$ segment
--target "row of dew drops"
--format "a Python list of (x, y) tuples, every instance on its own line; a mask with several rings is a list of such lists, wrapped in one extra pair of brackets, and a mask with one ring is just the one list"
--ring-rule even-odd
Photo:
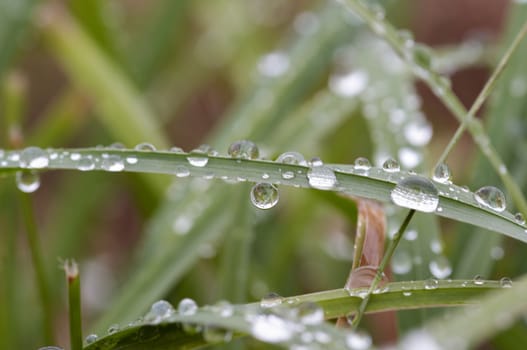
[[(11, 152), (5, 157), (5, 151), (0, 150), (0, 167), (18, 166), (30, 170), (16, 172), (16, 185), (21, 191), (29, 193), (37, 190), (40, 185), (39, 175), (34, 170), (45, 169), (52, 160), (68, 158), (77, 164), (77, 169), (83, 171), (99, 169), (114, 172), (121, 172), (128, 166), (135, 166), (139, 159), (135, 156), (122, 157), (103, 153), (100, 159), (91, 155), (82, 155), (76, 152), (46, 150), (36, 147), (28, 147), (20, 151)], [(396, 205), (424, 212), (443, 211), (439, 204), (439, 195), (443, 193), (438, 190), (434, 182), (449, 185), (449, 189), (455, 192), (451, 179), (451, 174), (446, 164), (440, 164), (435, 170), (431, 180), (425, 177), (411, 173), (406, 177), (402, 176), (391, 192), (391, 199)], [(334, 170), (325, 164), (318, 158), (314, 158), (308, 163), (299, 152), (285, 152), (278, 156), (275, 162), (291, 165), (310, 166), (306, 176), (310, 187), (321, 190), (331, 190), (338, 189), (338, 182)], [(250, 197), (253, 206), (262, 209), (269, 209), (275, 206), (279, 200), (278, 188), (273, 184), (265, 181), (256, 184), (251, 188)], [(474, 192), (474, 199), (480, 206), (498, 212), (503, 212), (506, 208), (506, 200), (502, 191), (492, 186), (485, 186)], [(255, 143), (247, 140), (233, 142), (228, 149), (229, 157), (250, 160), (259, 159), (259, 150)], [(203, 168), (208, 164), (209, 156), (218, 156), (218, 152), (207, 145), (202, 145), (188, 154), (187, 159), (191, 167)], [(354, 163), (354, 173), (366, 176), (372, 167), (368, 159), (359, 156)], [(389, 158), (382, 164), (382, 171), (393, 174), (400, 172), (400, 165), (395, 159)], [(190, 177), (190, 169), (179, 164), (174, 171), (177, 177)], [(155, 147), (148, 143), (141, 143), (134, 148), (138, 151), (156, 151)], [(282, 180), (292, 180), (298, 175), (292, 171), (284, 171), (280, 169)], [(516, 222), (522, 225), (526, 222), (519, 212), (515, 217)], [(182, 148), (174, 147), (169, 150), (176, 153), (183, 153)], [(113, 144), (109, 149), (124, 149), (123, 145)], [(264, 173), (261, 180), (269, 180), (269, 174)], [(211, 173), (203, 176), (210, 179), (215, 175)], [(469, 192), (468, 188), (462, 187), (462, 192)]]

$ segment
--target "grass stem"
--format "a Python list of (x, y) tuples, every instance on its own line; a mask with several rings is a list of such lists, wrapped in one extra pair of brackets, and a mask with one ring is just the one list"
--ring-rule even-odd
[(64, 268), (66, 276), (68, 291), (70, 337), (71, 350), (82, 350), (82, 335), (81, 312), (80, 282), (78, 266), (74, 260), (68, 260), (64, 262)]

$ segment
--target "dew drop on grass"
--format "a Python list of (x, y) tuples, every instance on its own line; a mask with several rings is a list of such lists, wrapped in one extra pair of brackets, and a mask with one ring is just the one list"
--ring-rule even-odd
[(181, 178), (184, 177), (188, 177), (190, 174), (190, 172), (188, 168), (182, 165), (180, 165), (175, 167), (174, 172), (176, 176), (177, 177)]
[(388, 158), (382, 165), (383, 170), (390, 173), (399, 172), (400, 170), (400, 166), (398, 162), (394, 159), (392, 158)]
[(283, 153), (277, 157), (276, 162), (285, 164), (298, 165), (303, 165), (303, 166), (307, 165), (307, 164), (304, 157), (301, 153), (292, 151), (288, 151)]
[(70, 159), (73, 161), (77, 161), (81, 159), (81, 155), (82, 154), (78, 153), (75, 152), (70, 155)]
[(257, 65), (259, 71), (261, 75), (268, 77), (278, 77), (286, 73), (290, 66), (290, 62), (289, 57), (285, 52), (276, 51), (265, 55), (260, 59)]
[(432, 278), (425, 281), (425, 285), (424, 286), (426, 290), (433, 290), (438, 288), (439, 284), (438, 280), (436, 278)]
[(270, 308), (275, 307), (283, 303), (284, 298), (276, 293), (272, 292), (263, 297), (260, 301), (260, 307), (265, 308)]
[(347, 347), (351, 350), (365, 350), (370, 348), (372, 344), (372, 339), (370, 335), (366, 332), (361, 330), (356, 330), (346, 336), (346, 343)]
[(500, 279), (500, 286), (503, 288), (511, 288), (512, 286), (512, 281), (511, 279), (507, 277), (504, 277)]
[(255, 206), (260, 209), (269, 209), (273, 207), (278, 203), (279, 197), (278, 191), (276, 187), (269, 183), (256, 183), (252, 188), (250, 194), (251, 203)]
[(283, 179), (288, 180), (292, 179), (296, 176), (295, 175), (293, 171), (287, 171), (283, 172), (281, 176), (282, 176)]
[(364, 171), (364, 172), (369, 170), (371, 168), (371, 164), (369, 160), (367, 158), (363, 157), (357, 157), (354, 162), (354, 166), (356, 170)]
[(473, 279), (473, 283), (476, 285), (483, 285), (484, 283), (484, 278), (480, 275), (476, 275)]
[(313, 302), (304, 302), (298, 306), (297, 311), (297, 315), (301, 322), (306, 325), (316, 325), (321, 324), (324, 320), (324, 310), (317, 304)]
[(187, 316), (193, 315), (197, 312), (198, 308), (198, 307), (196, 303), (193, 299), (188, 298), (184, 298), (179, 302), (178, 307), (178, 311), (180, 315)]
[(107, 329), (108, 334), (113, 334), (119, 331), (120, 330), (120, 326), (118, 324), (114, 324), (110, 326), (109, 325), (108, 331)]
[(81, 171), (90, 171), (94, 169), (95, 167), (95, 163), (91, 157), (84, 157), (79, 160), (77, 165), (77, 169)]
[(524, 216), (520, 213), (519, 212), (515, 214), (514, 217), (515, 220), (518, 224), (523, 225), (526, 223)]
[(434, 212), (438, 206), (439, 200), (437, 188), (434, 185), (429, 179), (416, 175), (412, 175), (398, 182), (394, 189), (391, 192), (391, 199), (395, 204), (406, 208), (413, 209), (424, 212)]
[(495, 187), (491, 186), (484, 186), (479, 189), (474, 193), (474, 197), (477, 202), (481, 205), (485, 207), (489, 208), (497, 212), (501, 212), (505, 211), (506, 207), (506, 200), (504, 195), (502, 191)]
[(156, 147), (152, 144), (147, 142), (143, 142), (136, 145), (134, 149), (137, 151), (156, 151)]
[(452, 272), (452, 268), (449, 261), (446, 257), (441, 255), (434, 258), (429, 264), (429, 269), (432, 275), (437, 278), (440, 279), (444, 279), (450, 276)]
[(434, 181), (445, 184), (449, 184), (451, 181), (451, 173), (448, 166), (444, 163), (440, 163), (442, 164), (438, 164), (434, 170), (433, 179)]
[(364, 71), (359, 70), (344, 74), (334, 74), (330, 77), (328, 85), (331, 91), (338, 96), (343, 97), (351, 97), (356, 96), (363, 92), (366, 88), (368, 83), (368, 74)]
[(412, 267), (412, 261), (410, 256), (407, 251), (401, 250), (396, 250), (391, 261), (391, 263), (392, 271), (396, 274), (405, 274), (411, 271)]
[(125, 158), (127, 163), (132, 165), (137, 164), (138, 160), (139, 159), (135, 156), (129, 156)]
[(85, 337), (85, 343), (88, 345), (93, 343), (97, 341), (98, 339), (98, 335), (96, 334), (89, 334), (89, 335)]
[(175, 310), (173, 306), (168, 301), (160, 300), (153, 303), (148, 313), (144, 317), (144, 322), (151, 324), (158, 324), (167, 320), (171, 316), (175, 314)]
[(251, 141), (244, 140), (234, 142), (230, 145), (228, 149), (228, 153), (232, 158), (245, 159), (258, 159), (259, 155), (259, 150), (256, 144)]
[(108, 156), (102, 160), (101, 164), (101, 168), (104, 170), (111, 172), (119, 172), (123, 170), (124, 170), (125, 166), (123, 161), (120, 156), (114, 155), (110, 155)]
[(36, 191), (40, 186), (40, 178), (38, 173), (34, 172), (22, 171), (16, 172), (16, 184), (18, 189), (23, 192), (27, 193), (31, 193)]
[(169, 149), (169, 152), (176, 153), (184, 153), (183, 149), (179, 147), (175, 146)]
[(333, 170), (328, 167), (324, 166), (322, 162), (318, 159), (314, 159), (312, 162), (312, 166), (307, 173), (308, 182), (311, 187), (316, 189), (323, 190), (330, 190), (334, 188), (337, 184), (337, 179)]
[(191, 165), (195, 167), (205, 167), (207, 164), (209, 159), (205, 156), (200, 156), (194, 155), (192, 156), (188, 156), (187, 159), (190, 164)]
[(41, 169), (47, 167), (49, 163), (49, 158), (47, 152), (38, 147), (28, 147), (21, 151), (19, 160), (20, 162), (20, 166), (24, 168), (35, 169)]

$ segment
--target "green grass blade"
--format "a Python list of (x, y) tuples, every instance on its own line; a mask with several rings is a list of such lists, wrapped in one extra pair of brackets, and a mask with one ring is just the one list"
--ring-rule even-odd
[(68, 293), (69, 326), (71, 350), (82, 350), (82, 329), (81, 306), (80, 281), (78, 266), (74, 260), (64, 262), (64, 268), (66, 277)]

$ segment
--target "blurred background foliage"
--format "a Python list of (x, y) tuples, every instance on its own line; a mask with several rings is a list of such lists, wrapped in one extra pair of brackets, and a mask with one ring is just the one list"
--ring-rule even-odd
[[(399, 159), (405, 168), (428, 172), (458, 125), (430, 90), (407, 71), (396, 68), (403, 63), (355, 18), (331, 1), (223, 0), (209, 2), (182, 0), (61, 1), (1, 0), (0, 5), (0, 81), (2, 88), (0, 131), (2, 149), (32, 145), (46, 147), (85, 147), (122, 143), (128, 148), (145, 141), (164, 149), (175, 145), (189, 151), (206, 142), (224, 155), (230, 142), (242, 138), (256, 141), (264, 158), (273, 159), (282, 152), (293, 150), (328, 162), (351, 163), (360, 155), (378, 163), (389, 154)], [(290, 295), (342, 287), (350, 270), (356, 210), (354, 203), (332, 194), (282, 188), (280, 205), (267, 212), (256, 212), (249, 204), (247, 186), (178, 179), (150, 175), (56, 172), (42, 174), (42, 187), (32, 196), (52, 302), (54, 343), (67, 344), (65, 294), (58, 258), (77, 258), (81, 267), (85, 329), (103, 329), (112, 323), (127, 323), (145, 311), (147, 306), (159, 298), (175, 301), (190, 296), (200, 304), (226, 299), (235, 302), (255, 301), (270, 291)], [(466, 106), (470, 106), (504, 47), (527, 15), (524, 6), (503, 0), (423, 1), (383, 0), (377, 4), (385, 9), (387, 20), (412, 33), (415, 40), (434, 47), (433, 64), (451, 77), (453, 89)], [(414, 222), (418, 240), (405, 242), (404, 258), (411, 258), (416, 268), (394, 279), (424, 279), (431, 275), (426, 262), (440, 255), (448, 259), (457, 278), (517, 276), (526, 271), (525, 247), (491, 233), (419, 216)], [(42, 317), (12, 175), (0, 178), (1, 311), (0, 348), (35, 348), (44, 344)], [(486, 111), (491, 138), (525, 188), (524, 133), (525, 57), (527, 50), (521, 47)], [(479, 160), (469, 137), (465, 137), (448, 160), (456, 183), (476, 187), (488, 183), (501, 185), (484, 160)], [(366, 324), (377, 345), (396, 339), (397, 327), (392, 316), (368, 317)], [(406, 141), (398, 118), (406, 118), (433, 128), (431, 143)], [(400, 313), (400, 331), (419, 324), (416, 312)], [(491, 348), (514, 349), (505, 333), (486, 344)], [(386, 207), (392, 227), (400, 222), (399, 211)], [(508, 331), (525, 338), (525, 322)], [(412, 150), (410, 162), (401, 150)]]

